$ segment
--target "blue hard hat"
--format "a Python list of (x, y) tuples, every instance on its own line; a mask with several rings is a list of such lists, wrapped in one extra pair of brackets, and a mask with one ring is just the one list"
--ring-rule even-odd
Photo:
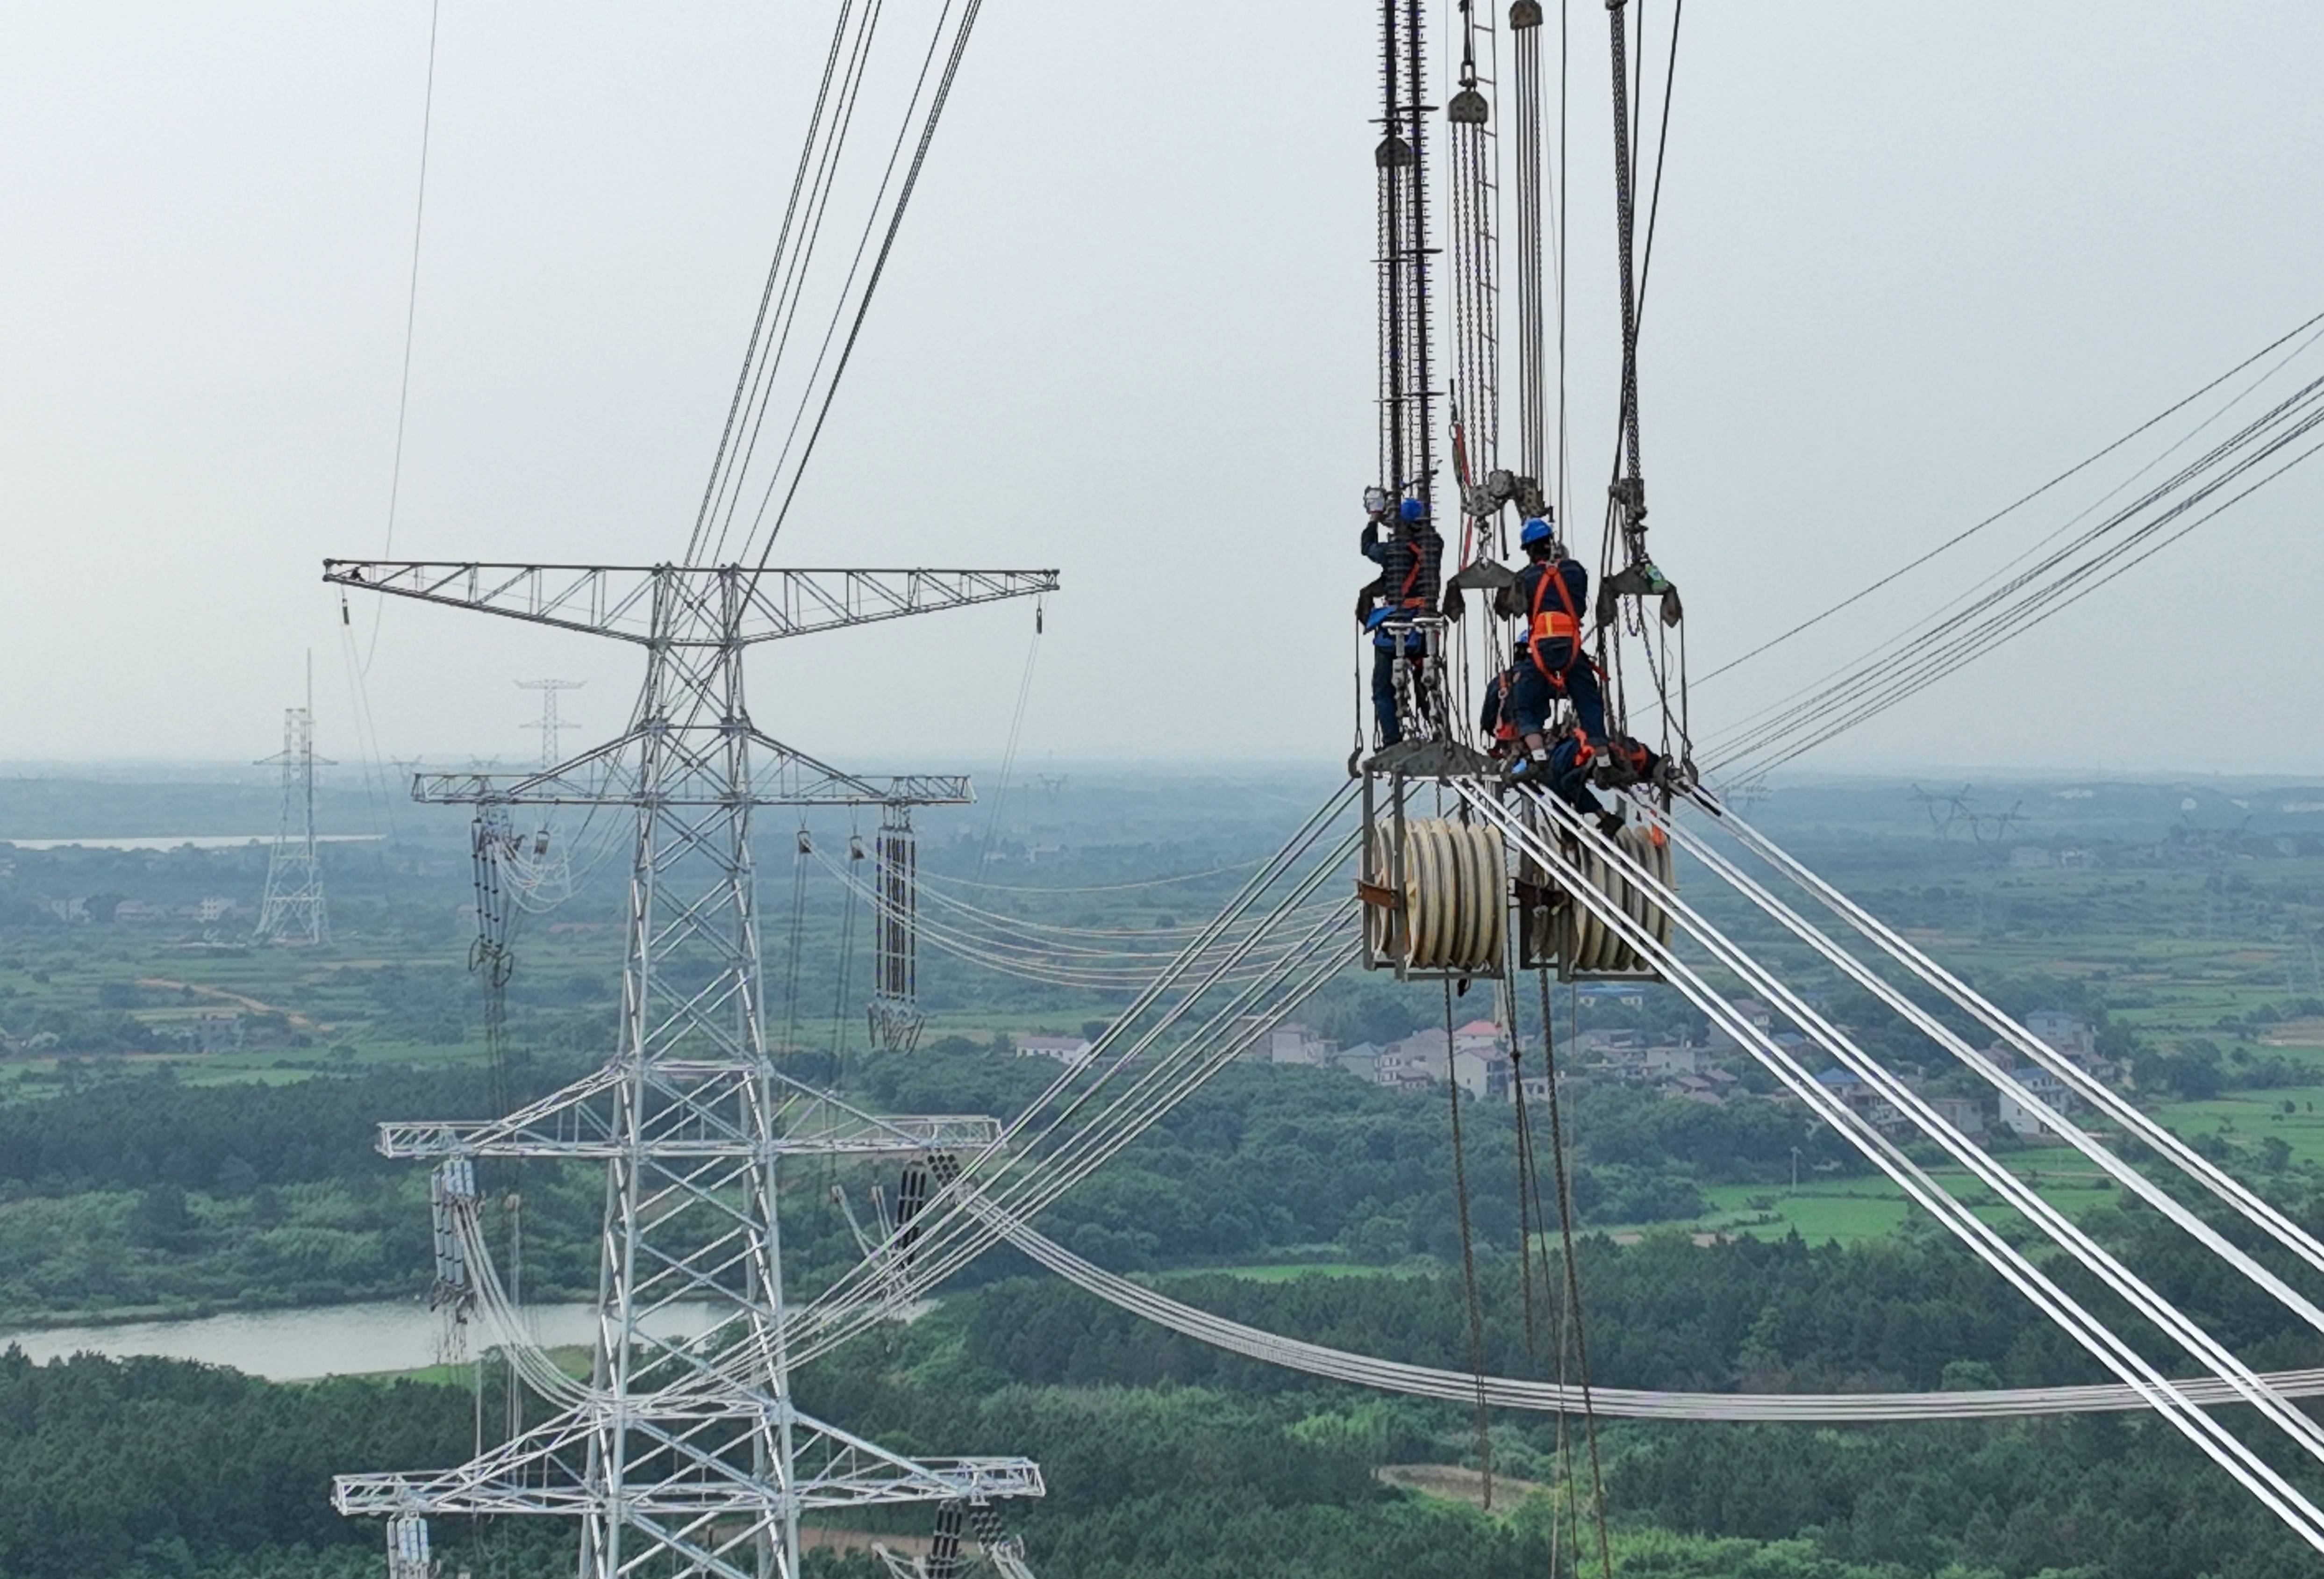
[(1548, 521), (1542, 518), (1530, 518), (1524, 522), (1520, 535), (1520, 546), (1528, 548), (1536, 543), (1551, 540), (1554, 536), (1554, 526)]
[(1403, 500), (1399, 507), (1399, 518), (1406, 522), (1416, 522), (1425, 519), (1426, 508), (1423, 501), (1416, 497), (1407, 497)]

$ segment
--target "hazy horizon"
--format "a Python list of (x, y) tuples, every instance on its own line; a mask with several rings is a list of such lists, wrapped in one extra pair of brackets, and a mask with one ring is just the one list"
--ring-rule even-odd
[[(1356, 498), (1374, 469), (1370, 29), (1323, 0), (1253, 9), (1204, 1), (1156, 13), (1032, 4), (989, 8), (780, 560), (1056, 567), (1019, 753), (1144, 763), (1342, 760), (1355, 716)], [(2027, 8), (1993, 4), (1906, 8), (1775, 4), (1687, 14), (1641, 355), (1645, 447), (1658, 558), (1687, 590), (1695, 671), (1705, 673), (2075, 463), (2317, 311), (2319, 10), (2278, 3), (2217, 22), (2164, 4)], [(582, 678), (567, 740), (604, 738), (627, 714), (638, 672), (617, 645), (411, 605), (341, 607), (318, 560), (384, 551), (429, 17), (418, 1), (360, 12), (249, 0), (208, 7), (58, 7), (21, 15), (0, 75), (0, 190), (7, 193), (0, 513), (15, 549), (0, 734), (28, 757), (235, 759), (271, 753), (313, 651), (321, 749), (338, 757), (528, 756), (535, 676)], [(395, 556), (650, 562), (676, 556), (692, 521), (780, 213), (825, 23), (732, 8), (672, 11), (522, 5), (442, 14)], [(1802, 764), (1838, 772), (1960, 772), (1955, 756), (2045, 771), (2324, 772), (2324, 667), (2300, 609), (2324, 605), (2324, 466), (2280, 481), (2180, 548)], [(830, 762), (943, 767), (1001, 754), (1034, 635), (1022, 604), (843, 633), (754, 660), (752, 713), (767, 731)], [(1572, 30), (1572, 452), (1606, 453), (1613, 374), (1602, 11), (1582, 7)], [(2093, 482), (1730, 679), (1697, 688), (1698, 724), (1740, 716), (1858, 652), (2091, 501)]]

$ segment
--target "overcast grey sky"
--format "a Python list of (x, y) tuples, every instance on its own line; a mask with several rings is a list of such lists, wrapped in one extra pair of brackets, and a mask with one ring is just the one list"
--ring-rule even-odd
[[(990, 0), (890, 277), (780, 556), (792, 563), (1056, 565), (1067, 588), (1049, 607), (1025, 732), (1028, 754), (1336, 759), (1351, 732), (1356, 498), (1373, 470), (1370, 5), (1308, 1), (1128, 6)], [(1646, 451), (1659, 557), (1686, 587), (1697, 669), (1742, 650), (2036, 484), (2321, 309), (2324, 10), (2311, 5), (1698, 4), (1686, 15), (1644, 354)], [(0, 84), (0, 499), (9, 553), (0, 639), (0, 756), (244, 758), (271, 751), (311, 646), (324, 750), (354, 758), (346, 642), (318, 559), (383, 550), (429, 14), (426, 5), (217, 4), (10, 5)], [(444, 4), (397, 555), (650, 562), (682, 550), (747, 330), (830, 14), (827, 5)], [(2037, 633), (1813, 758), (1827, 770), (1940, 763), (2322, 771), (2323, 459)], [(997, 756), (1032, 635), (1030, 608), (1006, 606), (798, 644), (759, 662), (753, 711), (770, 731), (827, 757), (936, 767)], [(567, 715), (610, 732), (635, 679), (626, 649), (402, 605), (386, 611), (366, 686), (389, 753), (523, 753), (530, 675), (587, 679)], [(1606, 454), (1613, 393), (1603, 7), (1573, 5), (1574, 453)], [(1951, 590), (1941, 566), (1888, 604), (1701, 695), (1711, 722), (1836, 663)]]

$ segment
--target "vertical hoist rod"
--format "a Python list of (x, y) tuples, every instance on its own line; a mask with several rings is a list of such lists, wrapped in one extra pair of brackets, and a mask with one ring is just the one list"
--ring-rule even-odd
[(1382, 136), (1375, 153), (1379, 204), (1380, 329), (1383, 483), (1394, 495), (1430, 501), (1433, 483), (1433, 397), (1428, 290), (1423, 12), (1420, 0), (1382, 0)]
[(1635, 169), (1628, 65), (1628, 0), (1606, 0), (1610, 32), (1619, 290), (1622, 327), (1621, 435), (1626, 469), (1617, 481), (1613, 495), (1632, 560), (1643, 558), (1644, 521), (1646, 515), (1640, 451), (1637, 357), (1637, 323), (1634, 239)]

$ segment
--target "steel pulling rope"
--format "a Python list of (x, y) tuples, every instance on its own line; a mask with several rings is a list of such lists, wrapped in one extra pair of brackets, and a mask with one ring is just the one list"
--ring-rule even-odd
[(2243, 1399), (2311, 1454), (2324, 1461), (2324, 1428), (2271, 1390), (2235, 1355), (2030, 1186), (1963, 1136), (1923, 1097), (1739, 946), (1729, 941), (1671, 890), (1646, 891), (1656, 902), (1669, 901), (1674, 918), (1683, 918), (1691, 935), (1746, 982), (1912, 1124), (2135, 1309), (2235, 1389)]
[[(1036, 1214), (1176, 1106), (1355, 956), (1354, 918), (1318, 923), (1298, 949), (1267, 975), (1247, 986), (1205, 1020), (1185, 1042), (1163, 1055), (1092, 1119), (1039, 1156), (1023, 1163), (997, 1146), (973, 1159), (968, 1168), (1018, 1175), (991, 1189), (982, 1177), (968, 1178), (950, 1195), (936, 1223), (924, 1231), (905, 1282), (907, 1297), (939, 1282), (994, 1242), (991, 1231), (968, 1217), (964, 1192), (977, 1192), (1021, 1214)], [(878, 1320), (892, 1307), (895, 1296), (886, 1288), (844, 1288), (853, 1273), (798, 1316), (792, 1351), (802, 1364)], [(1061, 1119), (1035, 1136), (1040, 1140), (1060, 1126)], [(1161, 1026), (1138, 1044), (1149, 1048)]]
[[(2131, 1386), (2084, 1385), (1978, 1391), (1810, 1394), (1733, 1393), (1593, 1387), (1590, 1398), (1598, 1412), (1616, 1417), (1674, 1420), (1859, 1424), (1938, 1419), (1987, 1419), (2146, 1409), (2150, 1401)], [(1457, 1402), (1474, 1402), (1480, 1381), (1478, 1374), (1378, 1358), (1277, 1334), (1208, 1313), (1099, 1268), (976, 1196), (971, 1207), (1038, 1264), (1104, 1301), (1165, 1328), (1230, 1352), (1330, 1380), (1382, 1390)], [(530, 1334), (497, 1270), (496, 1259), (475, 1211), (456, 1217), (486, 1324), (527, 1384), (547, 1399), (580, 1403), (594, 1396), (587, 1383), (564, 1373)], [(1486, 1374), (1480, 1380), (1492, 1408), (1579, 1414), (1584, 1403), (1582, 1387)], [(2264, 1373), (2264, 1380), (2287, 1398), (2324, 1397), (2324, 1367)], [(2178, 1384), (2197, 1403), (2213, 1407), (2236, 1401), (2232, 1390), (2215, 1379), (2200, 1378)]]
[[(1943, 1419), (1993, 1419), (2148, 1409), (2150, 1403), (2136, 1389), (2121, 1385), (2087, 1385), (1986, 1390), (1782, 1394), (1646, 1390), (1592, 1385), (1589, 1401), (1600, 1414), (1620, 1418), (1782, 1423), (1864, 1424)], [(1466, 1404), (1475, 1400), (1480, 1379), (1470, 1371), (1396, 1362), (1286, 1337), (1209, 1313), (1097, 1266), (1020, 1223), (1004, 1220), (1001, 1231), (1008, 1242), (1050, 1271), (1108, 1303), (1165, 1328), (1225, 1351), (1325, 1379), (1396, 1393)], [(1480, 1380), (1490, 1408), (1580, 1415), (1585, 1407), (1582, 1386), (1488, 1374)], [(2324, 1397), (2324, 1367), (2264, 1373), (2264, 1380), (2286, 1397)], [(2234, 1391), (2214, 1378), (2200, 1378), (2177, 1383), (2193, 1401), (2213, 1407), (2236, 1402)]]
[[(836, 110), (826, 127), (812, 125), (803, 147), (803, 162), (820, 132), (822, 142), (809, 180), (805, 224), (795, 231), (787, 213), (784, 235), (794, 244), (788, 261), (782, 255), (780, 239), (770, 278), (779, 264), (782, 274), (775, 294), (775, 319), (755, 373), (746, 355), (742, 381), (751, 391), (742, 402), (748, 439), (738, 451), (721, 437), (727, 469), (723, 476), (714, 471), (716, 538), (689, 545), (689, 560), (723, 563), (743, 494), (743, 482), (751, 469), (776, 392), (776, 383), (798, 323), (845, 146), (860, 100), (883, 8), (881, 0), (871, 0), (854, 12), (853, 31), (849, 32), (852, 0), (843, 0), (834, 38), (849, 37)], [(825, 114), (819, 103), (817, 121)]]
[[(829, 290), (830, 306), (810, 366), (795, 379), (785, 379), (784, 365), (816, 280), (819, 242), (839, 191), (843, 160), (872, 64), (884, 0), (842, 0), (746, 352), (687, 550), (687, 563), (724, 562), (728, 556), (764, 568), (827, 420), (921, 177), (981, 8), (982, 0), (945, 0), (938, 9), (886, 160), (865, 205), (860, 231), (844, 273)], [(760, 469), (761, 444), (779, 399), (790, 411), (775, 458)], [(756, 469), (765, 477), (739, 543), (733, 537)]]
[[(952, 1188), (918, 1220), (913, 1277), (897, 1281), (927, 1288), (989, 1243), (989, 1237), (962, 1254), (936, 1257), (929, 1249), (941, 1237), (948, 1247), (971, 1239), (962, 1222), (966, 1196), (1002, 1183), (1044, 1203), (1154, 1122), (1225, 1062), (1209, 1054), (1222, 1027), (1265, 999), (1270, 985), (1285, 989), (1276, 1020), (1355, 953), (1338, 935), (1353, 928), (1351, 916), (1337, 926), (1328, 920), (1314, 929), (1302, 952), (1287, 954), (1270, 976), (1248, 985), (1178, 1047), (1145, 1063), (1146, 1055), (1214, 988), (1265, 933), (1264, 928), (1197, 974), (1209, 951), (1199, 938), (1147, 986), (1099, 1039), (1084, 1065), (1065, 1070), (1009, 1125), (994, 1146), (969, 1159)], [(785, 1325), (821, 1353), (881, 1316), (892, 1301), (890, 1278), (878, 1270), (859, 1267)], [(1223, 934), (1308, 857), (1354, 802), (1354, 784), (1337, 790), (1213, 919), (1213, 928)], [(1295, 911), (1319, 883), (1343, 871), (1360, 837), (1360, 829), (1337, 839), (1273, 907), (1277, 917)], [(1053, 1143), (1051, 1154), (1037, 1159), (1019, 1153), (1044, 1140)], [(1294, 974), (1317, 956), (1324, 963), (1295, 982)], [(1146, 1020), (1175, 991), (1176, 999)]]
[[(759, 411), (787, 343), (795, 289), (812, 254), (829, 189), (828, 180), (846, 136), (879, 5), (873, 0), (847, 54), (847, 69), (843, 76), (838, 68), (855, 13), (853, 0), (842, 0), (753, 325), (687, 551), (686, 561), (692, 564), (711, 542), (712, 522), (724, 509), (711, 557), (722, 549), (733, 513), (726, 499), (728, 489), (748, 462), (733, 448), (739, 422), (750, 422), (753, 448), (758, 426), (753, 414)], [(804, 194), (811, 218), (795, 251), (791, 245)], [(840, 84), (840, 113), (832, 118), (832, 93), (835, 77)], [(770, 314), (777, 332), (769, 336)]]
[(1727, 884), (1961, 1063), (2097, 1165), (2104, 1175), (2145, 1202), (2310, 1325), (2324, 1332), (2324, 1312), (2243, 1251), (2134, 1167), (2117, 1156), (1958, 1036), (1719, 854), (1709, 843), (1671, 819), (1657, 819), (1657, 826)]
[[(440, 0), (431, 0), (423, 110), (412, 238), (407, 285), (407, 313), (401, 356), (393, 454), (382, 558), (392, 557), (406, 438), (412, 359), (416, 336), (416, 306), (424, 227), (425, 200), (432, 129), (433, 97), (440, 15)], [(359, 670), (366, 676), (375, 655), (385, 605), (383, 598), (374, 605), (374, 619)]]
[[(998, 933), (1018, 933), (1028, 936), (1010, 940), (1027, 948), (1053, 948), (1059, 953), (1103, 958), (1127, 958), (1158, 961), (1169, 957), (1176, 949), (1134, 949), (1112, 946), (1127, 940), (1153, 939), (1159, 943), (1171, 943), (1204, 934), (1209, 928), (1201, 925), (1148, 928), (1108, 928), (1071, 927), (1039, 922), (975, 906), (945, 895), (929, 892), (923, 898), (965, 919), (954, 924), (961, 928), (981, 924)], [(1076, 944), (1037, 942), (1038, 937), (1086, 940)]]
[[(1174, 956), (1155, 953), (1067, 949), (1053, 944), (1027, 944), (967, 933), (922, 918), (917, 923), (922, 940), (982, 968), (1048, 983), (1107, 991), (1137, 991), (1153, 981), (1156, 970), (1168, 965)], [(819, 863), (845, 886), (850, 895), (876, 905), (881, 914), (896, 919), (907, 913), (875, 886), (850, 873), (825, 856)], [(1271, 939), (1229, 973), (1228, 980), (1247, 979), (1264, 969), (1290, 945)], [(1241, 938), (1231, 934), (1205, 944), (1205, 955), (1233, 947)], [(1298, 914), (1301, 919), (1337, 911), (1342, 905), (1332, 903), (1305, 906)], [(1109, 959), (1142, 963), (1111, 965)]]
[[(911, 129), (911, 111), (908, 111), (871, 216), (843, 288), (843, 300), (826, 332), (810, 379), (758, 509), (740, 558), (749, 559), (752, 543), (760, 542), (756, 563), (763, 568), (793, 504), (807, 467), (828, 419), (841, 382), (853, 357), (875, 294), (891, 256), (907, 210), (923, 172), (937, 127), (953, 89), (983, 0), (964, 0), (908, 163), (836, 360), (784, 492), (781, 504), (770, 523), (766, 513), (791, 456), (800, 421), (813, 396), (813, 379), (821, 372), (838, 323), (844, 315), (844, 292), (853, 286), (870, 238), (879, 222), (878, 201), (884, 199), (894, 174), (896, 158)], [(945, 0), (913, 91), (912, 106), (918, 106), (930, 63), (944, 46), (946, 24), (953, 14), (953, 0)]]
[(2059, 1078), (2070, 1090), (2156, 1152), (2313, 1270), (2324, 1272), (2324, 1242), (2135, 1106), (2119, 1093), (2040, 1040), (1898, 933), (1796, 860), (1731, 809), (1707, 799), (1705, 804), (1724, 827), (1919, 979), (1963, 1009), (2035, 1065)]
[(1162, 878), (1115, 883), (1065, 887), (1062, 886), (1010, 885), (928, 873), (921, 873), (923, 882), (991, 891), (1061, 896), (1123, 891), (1167, 886), (1248, 871), (1261, 864), (1267, 858), (1263, 856), (1202, 871)]
[[(1886, 1171), (1900, 1164), (1909, 1171), (1897, 1181), (2122, 1377), (2121, 1387), (2014, 1390), (2006, 1393), (1802, 1396), (1673, 1394), (1592, 1388), (1594, 1405), (1609, 1414), (1666, 1418), (1799, 1419), (1889, 1419), (1999, 1417), (2085, 1409), (2157, 1408), (2295, 1526), (2301, 1517), (2296, 1495), (2289, 1501), (2237, 1450), (2172, 1412), (2179, 1407), (2253, 1399), (2252, 1384), (2278, 1399), (2324, 1393), (2324, 1372), (2310, 1371), (2176, 1384), (2168, 1382), (2095, 1322), (2077, 1323), (2074, 1307), (2029, 1268), (2012, 1265), (2006, 1244), (1979, 1242), (1977, 1229), (1960, 1218), (1960, 1204), (1914, 1172), (1900, 1152), (1883, 1160), (1880, 1138), (1822, 1093), (1797, 1061), (1775, 1056), (1771, 1068)], [(1023, 1227), (1024, 1221), (1151, 1122), (1173, 1100), (1221, 1066), (1217, 1054), (1249, 1041), (1241, 1011), (1254, 996), (1248, 992), (1221, 1009), (1181, 1052), (1198, 1049), (1166, 1076), (1158, 1070), (1077, 1132), (1090, 1142), (1076, 1155), (1053, 1154), (1016, 1179), (1013, 1199), (985, 1194), (973, 1159), (954, 1196), (956, 1207), (989, 1230), (983, 1235), (957, 1235), (942, 1264), (915, 1269), (909, 1283), (925, 1288), (999, 1233), (1019, 1243), (1044, 1265), (1118, 1304), (1207, 1342), (1320, 1375), (1427, 1396), (1474, 1399), (1480, 1384), (1476, 1374), (1407, 1366), (1283, 1339), (1196, 1312), (1074, 1260)], [(586, 1396), (587, 1389), (528, 1356), (521, 1319), (505, 1299), (480, 1231), (470, 1232), (469, 1258), (477, 1270), (481, 1307), (509, 1340), (512, 1362), (548, 1397)], [(1487, 808), (1479, 812), (1562, 877), (1582, 902), (1651, 958), (1653, 934), (1583, 883), (1521, 825), (1511, 826), (1488, 796), (1470, 790)], [(1496, 1406), (1575, 1410), (1582, 1405), (1581, 1389), (1489, 1377), (1484, 1380), (1485, 1397)], [(1774, 1048), (1673, 956), (1656, 961), (1728, 1030), (1767, 1062)], [(1633, 865), (1626, 875), (1655, 902), (1687, 915), (1674, 895), (1657, 890), (1643, 869)], [(1309, 990), (1345, 957), (1324, 951), (1305, 983)], [(1577, 818), (1562, 818), (1568, 836), (1582, 842), (1594, 836)], [(1598, 855), (1618, 867), (1631, 863), (1603, 840)], [(1135, 1058), (1165, 1027), (1156, 1027), (1132, 1052)], [(1786, 1002), (1786, 1011), (1803, 1014), (1813, 1030), (1812, 1011)], [(1073, 1080), (1065, 1075), (1050, 1088), (1061, 1095)], [(1296, 892), (1279, 912), (1299, 913)], [(1034, 1137), (1055, 1133), (1055, 1123)]]
[[(2153, 1365), (1886, 1137), (1831, 1093), (1790, 1052), (1741, 1014), (1648, 928), (1573, 870), (1561, 852), (1476, 786), (1462, 786), (1462, 792), (1480, 814), (1555, 875), (1571, 897), (1624, 939), (1814, 1113), (1834, 1127), (1906, 1194), (2005, 1278), (2311, 1546), (2324, 1551), (2324, 1513), (2236, 1436), (2209, 1417)], [(1758, 967), (1621, 851), (1562, 803), (1541, 802), (1553, 827), (1625, 876), (1650, 900), (1683, 919), (1683, 930), (1747, 982), (1770, 987), (1787, 1016), (1831, 1055), (1844, 1057), (1844, 1039), (1827, 1035), (1821, 1021)], [(2215, 1365), (2207, 1354), (2206, 1366), (2229, 1382), (2239, 1398), (2272, 1413), (2296, 1414), (2282, 1398), (2234, 1362)], [(2158, 1301), (2140, 1313), (2154, 1319), (2177, 1314)], [(1926, 1131), (1946, 1150), (1941, 1123)]]

